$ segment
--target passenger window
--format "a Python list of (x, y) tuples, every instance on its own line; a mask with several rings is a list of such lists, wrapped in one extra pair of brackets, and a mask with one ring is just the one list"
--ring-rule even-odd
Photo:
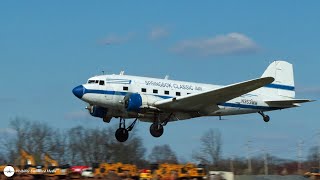
[(101, 80), (99, 83), (99, 85), (104, 85), (104, 81)]
[(176, 96), (181, 96), (181, 93), (180, 92), (176, 92)]
[(157, 95), (158, 91), (157, 89), (153, 89), (153, 93), (156, 93)]
[(128, 87), (126, 86), (124, 86), (123, 89), (124, 90), (128, 91)]
[(141, 88), (141, 92), (146, 92), (146, 88)]
[(164, 94), (169, 95), (169, 91), (164, 91)]
[(192, 93), (187, 93), (187, 95), (191, 94)]

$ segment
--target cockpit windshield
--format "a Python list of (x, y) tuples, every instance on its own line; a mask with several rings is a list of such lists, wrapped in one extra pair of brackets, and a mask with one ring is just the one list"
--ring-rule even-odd
[(88, 80), (88, 84), (92, 84), (99, 83), (95, 81), (97, 80)]
[(103, 85), (106, 83), (102, 80), (88, 80), (87, 84), (96, 84)]

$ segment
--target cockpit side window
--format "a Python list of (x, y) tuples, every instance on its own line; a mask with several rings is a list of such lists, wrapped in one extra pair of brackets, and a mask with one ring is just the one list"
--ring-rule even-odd
[(102, 80), (100, 80), (99, 83), (99, 85), (104, 85), (105, 82)]
[(88, 80), (88, 84), (94, 84), (95, 82), (95, 80)]

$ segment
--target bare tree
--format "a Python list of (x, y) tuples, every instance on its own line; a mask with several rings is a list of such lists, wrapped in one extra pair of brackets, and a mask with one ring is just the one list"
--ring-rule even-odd
[(215, 129), (216, 130), (211, 129), (206, 132), (203, 135), (200, 140), (201, 144), (201, 148), (200, 151), (197, 151), (193, 152), (193, 159), (194, 159), (201, 162), (201, 163), (215, 166), (218, 166), (218, 164), (221, 158), (222, 148), (222, 143), (221, 134), (219, 130)]
[(116, 127), (110, 127), (106, 129), (94, 129), (84, 128), (80, 126), (72, 129), (68, 131), (69, 141), (69, 153), (71, 160), (71, 164), (82, 164), (91, 165), (92, 163), (111, 162), (134, 163), (138, 164), (143, 160), (145, 149), (142, 142), (141, 138), (136, 136), (135, 133), (131, 133), (127, 142), (121, 143), (117, 141), (113, 138)]
[(54, 137), (54, 133), (53, 129), (46, 124), (42, 122), (33, 121), (29, 121), (22, 118), (16, 118), (10, 122), (11, 129), (12, 128), (18, 133), (13, 141), (16, 145), (9, 147), (14, 149), (7, 149), (10, 151), (16, 151), (10, 153), (15, 154), (15, 158), (16, 160), (19, 156), (19, 152), (22, 148), (26, 150), (35, 157), (35, 159), (38, 164), (42, 164), (42, 162), (41, 158), (42, 154), (46, 152), (50, 152), (50, 146), (52, 146), (51, 142), (53, 137)]
[(67, 143), (68, 137), (66, 134), (66, 132), (58, 130), (55, 130), (51, 139), (49, 139), (50, 143), (50, 145), (47, 153), (61, 164), (65, 164), (69, 163), (68, 160), (68, 148)]
[(176, 163), (178, 162), (176, 154), (170, 147), (168, 144), (163, 144), (165, 145), (158, 145), (154, 146), (149, 156), (149, 160), (153, 163)]
[(145, 164), (144, 155), (145, 149), (141, 138), (133, 133), (130, 134), (130, 138), (124, 143), (117, 142), (114, 137), (114, 133), (117, 127), (99, 128), (86, 128), (79, 126), (70, 129), (66, 131), (60, 131), (59, 129), (55, 129), (41, 122), (29, 121), (22, 118), (15, 118), (9, 123), (15, 133), (9, 137), (0, 137), (0, 153), (4, 154), (0, 160), (4, 162), (3, 157), (8, 157), (9, 163), (19, 165), (20, 150), (24, 149), (34, 156), (37, 164), (43, 164), (41, 156), (45, 153), (49, 154), (61, 164), (77, 164), (92, 165), (92, 163), (111, 162), (133, 163), (139, 165)]
[(318, 167), (319, 165), (319, 150), (318, 146), (314, 146), (310, 148), (309, 151), (307, 158), (307, 165), (309, 168), (312, 167)]
[[(132, 133), (131, 133), (129, 138), (126, 142), (122, 143), (119, 142), (114, 139), (116, 138), (112, 138), (112, 142), (109, 146), (109, 153), (111, 154), (110, 161), (110, 162), (114, 162), (131, 163), (139, 165), (143, 164), (144, 160), (144, 154), (146, 150), (143, 145), (143, 142), (141, 138), (137, 136), (135, 132), (134, 132)], [(116, 130), (112, 130), (113, 132)]]

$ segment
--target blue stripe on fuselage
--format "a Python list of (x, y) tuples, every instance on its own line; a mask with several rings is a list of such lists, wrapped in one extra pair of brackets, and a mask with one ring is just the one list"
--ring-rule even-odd
[[(132, 93), (130, 92), (116, 91), (100, 90), (89, 89), (85, 89), (84, 92), (84, 94), (88, 93), (95, 94), (99, 94), (114, 95), (120, 95), (125, 96), (129, 93)], [(168, 96), (158, 95), (152, 94), (152, 95), (165, 99), (172, 98), (172, 96)]]
[[(252, 109), (269, 110), (276, 110), (281, 108), (268, 107), (266, 106), (261, 106), (249, 105), (234, 103), (226, 103), (228, 102), (224, 103), (218, 104), (219, 105), (227, 107), (233, 107), (237, 108)], [(98, 94), (115, 95), (119, 95), (126, 96), (126, 95), (131, 92), (115, 91), (101, 90), (85, 89), (84, 92), (84, 94), (89, 93), (94, 94)], [(172, 98), (174, 97), (170, 96), (157, 95), (152, 94), (152, 95), (165, 99)]]
[(269, 107), (265, 106), (261, 106), (249, 105), (245, 104), (231, 103), (223, 103), (219, 104), (219, 105), (227, 107), (241, 108), (248, 109), (266, 110), (277, 110), (282, 108)]
[(293, 86), (284, 85), (278, 84), (269, 84), (263, 87), (272, 88), (279, 89), (293, 91), (295, 90), (295, 87)]

